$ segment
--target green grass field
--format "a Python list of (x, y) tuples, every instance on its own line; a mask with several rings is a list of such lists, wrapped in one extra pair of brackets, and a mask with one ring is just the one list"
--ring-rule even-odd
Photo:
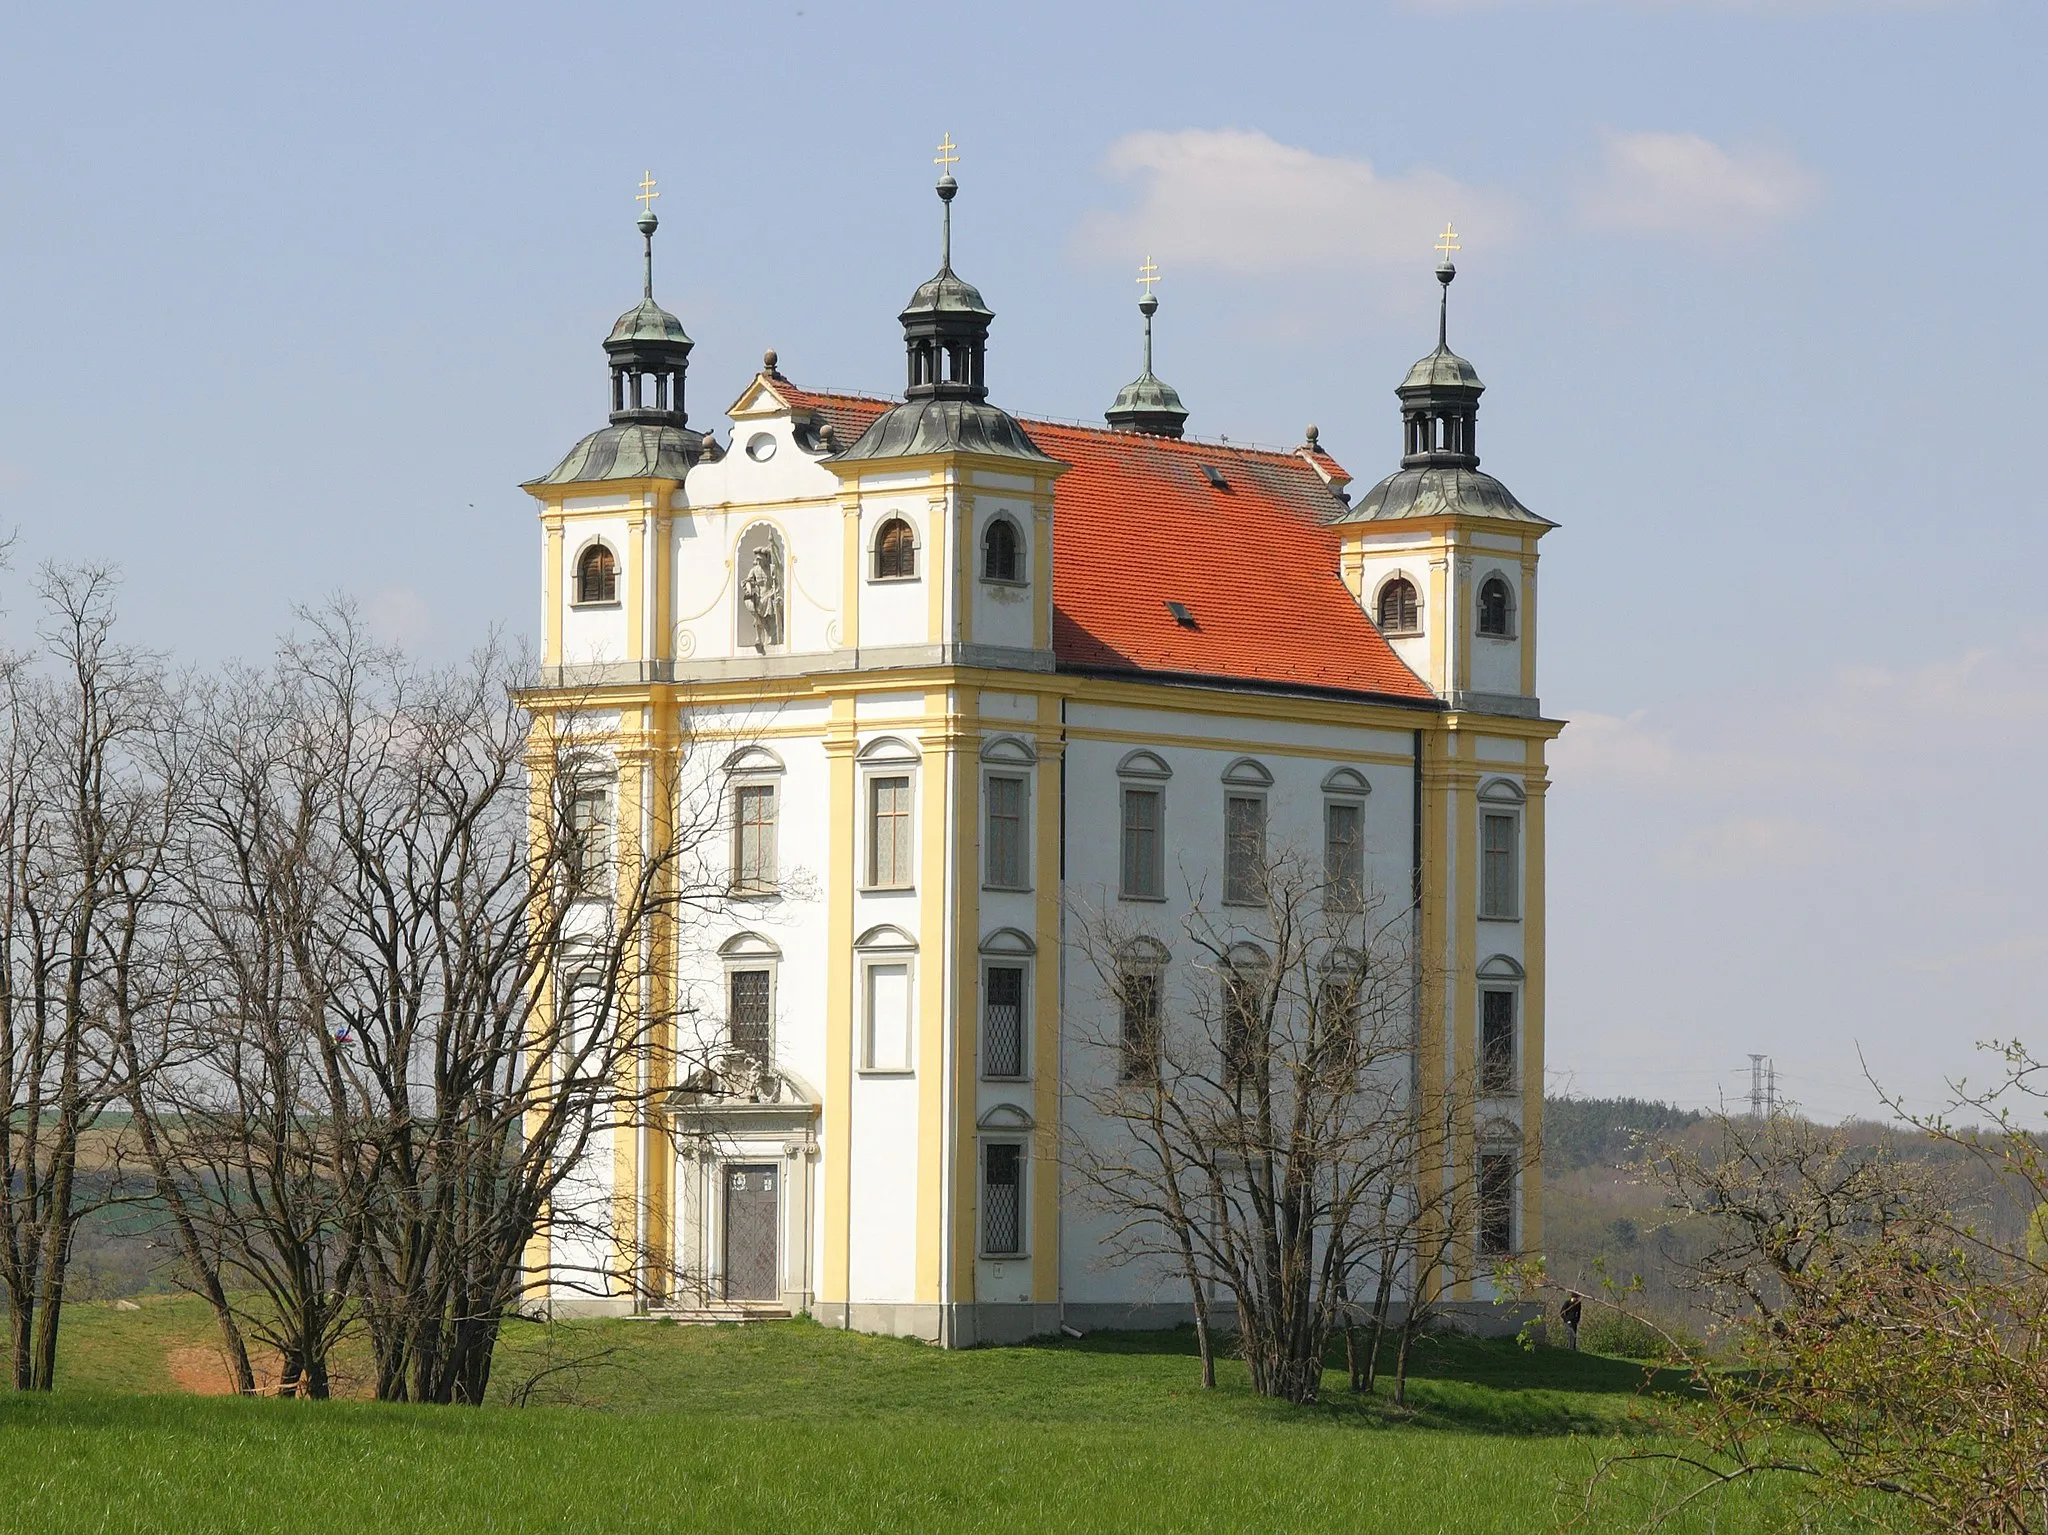
[[(1551, 1530), (1577, 1510), (1595, 1458), (1632, 1444), (1662, 1444), (1684, 1403), (1632, 1363), (1457, 1339), (1428, 1345), (1408, 1410), (1353, 1398), (1333, 1372), (1324, 1406), (1303, 1411), (1257, 1400), (1229, 1363), (1217, 1392), (1200, 1392), (1188, 1336), (1097, 1336), (1080, 1342), (955, 1353), (792, 1323), (704, 1329), (635, 1321), (513, 1326), (500, 1352), (495, 1390), (510, 1394), (544, 1370), (526, 1405), (469, 1410), (212, 1398), (183, 1394), (210, 1337), (203, 1310), (177, 1299), (126, 1312), (93, 1305), (67, 1314), (62, 1390), (48, 1398), (0, 1395), (0, 1531), (486, 1531), (1095, 1530), (1511, 1532)], [(1716, 1534), (1801, 1527), (1785, 1487), (1728, 1489), (1663, 1527)], [(1639, 1470), (1604, 1495), (1586, 1529), (1632, 1529), (1658, 1496), (1653, 1471)]]

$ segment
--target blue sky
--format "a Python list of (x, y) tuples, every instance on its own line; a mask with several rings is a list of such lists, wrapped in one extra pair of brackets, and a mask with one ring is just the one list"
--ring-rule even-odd
[(530, 633), (537, 602), (532, 504), (516, 489), (603, 417), (603, 330), (638, 294), (634, 182), (660, 178), (657, 292), (693, 334), (692, 421), (711, 426), (770, 345), (801, 384), (884, 391), (899, 387), (897, 308), (937, 257), (930, 146), (946, 131), (962, 146), (956, 261), (998, 310), (989, 366), (996, 399), (1020, 412), (1094, 418), (1138, 365), (1133, 268), (1151, 254), (1163, 269), (1158, 362), (1205, 434), (1291, 444), (1309, 420), (1363, 483), (1391, 468), (1398, 444), (1392, 386), (1433, 338), (1432, 239), (1449, 217), (1465, 237), (1451, 333), (1491, 386), (1479, 426), (1485, 465), (1563, 527), (1545, 542), (1541, 678), (1547, 710), (1572, 719), (1552, 771), (1551, 1067), (1558, 1086), (1705, 1101), (1746, 1087), (1746, 1052), (1772, 1053), (1790, 1093), (1824, 1115), (1867, 1106), (1858, 1052), (1888, 1084), (1927, 1102), (1990, 1035), (2043, 1035), (2038, 974), (2048, 966), (2047, 798), (2029, 779), (2048, 742), (2043, 506), (2029, 454), (2044, 397), (2042, 7), (2003, 0), (1417, 0), (1328, 6), (773, 6), (11, 6), (0, 39), (0, 519), (22, 533), (0, 600), (19, 629), (39, 559), (115, 559), (135, 636), (194, 660), (263, 651), (297, 603), (354, 592), (394, 638), (449, 653), (493, 623)]

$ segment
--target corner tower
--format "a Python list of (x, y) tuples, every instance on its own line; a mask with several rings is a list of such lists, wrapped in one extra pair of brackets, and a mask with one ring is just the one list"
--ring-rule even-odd
[(1458, 248), (1454, 232), (1447, 230), (1436, 275), (1441, 287), (1438, 345), (1412, 366), (1396, 391), (1402, 416), (1403, 450), (1399, 468), (1331, 520), (1341, 529), (1343, 578), (1397, 652), (1454, 709), (1529, 717), (1540, 716), (1535, 665), (1538, 540), (1555, 525), (1527, 508), (1496, 478), (1479, 470), (1475, 420), (1484, 386), (1475, 368), (1448, 345), (1448, 291), (1457, 274), (1450, 253)]

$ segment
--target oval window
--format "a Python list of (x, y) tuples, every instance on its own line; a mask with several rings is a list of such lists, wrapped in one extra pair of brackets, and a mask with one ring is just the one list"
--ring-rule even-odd
[(757, 462), (765, 462), (774, 456), (776, 449), (776, 440), (773, 435), (764, 432), (756, 434), (748, 440), (745, 450), (749, 458)]

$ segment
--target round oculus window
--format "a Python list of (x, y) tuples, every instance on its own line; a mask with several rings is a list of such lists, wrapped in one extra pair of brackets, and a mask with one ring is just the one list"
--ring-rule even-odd
[(757, 462), (764, 462), (772, 458), (776, 450), (777, 444), (774, 436), (766, 432), (756, 434), (748, 440), (745, 450), (749, 458)]

